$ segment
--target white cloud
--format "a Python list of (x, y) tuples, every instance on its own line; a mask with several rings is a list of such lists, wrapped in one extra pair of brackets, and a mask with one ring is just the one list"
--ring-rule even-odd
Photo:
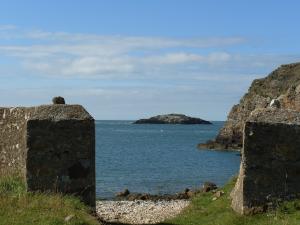
[(181, 65), (192, 65), (199, 66), (204, 64), (212, 66), (222, 64), (230, 60), (232, 56), (230, 54), (221, 52), (212, 53), (207, 55), (193, 54), (180, 52), (176, 53), (170, 53), (162, 55), (141, 56), (141, 57), (126, 55), (113, 55), (107, 56), (88, 54), (83, 54), (79, 56), (69, 55), (66, 54), (71, 52), (64, 52), (66, 55), (62, 56), (54, 54), (47, 53), (47, 51), (41, 52), (35, 51), (37, 52), (31, 52), (27, 54), (23, 52), (15, 53), (17, 52), (12, 53), (12, 56), (20, 57), (22, 61), (22, 65), (27, 69), (38, 74), (45, 75), (58, 75), (80, 77), (96, 77), (100, 78), (121, 76), (128, 75), (135, 76), (137, 73), (141, 77), (151, 71), (155, 68), (157, 73), (174, 69)]
[[(252, 74), (263, 73), (276, 65), (289, 62), (300, 58), (294, 55), (248, 54), (234, 53), (230, 51), (232, 45), (240, 45), (246, 43), (244, 38), (239, 37), (185, 38), (141, 37), (113, 35), (107, 36), (91, 34), (77, 34), (62, 32), (46, 32), (38, 30), (21, 30), (13, 26), (0, 26), (6, 41), (10, 37), (10, 44), (3, 44), (0, 34), (0, 57), (15, 60), (15, 67), (20, 67), (20, 73), (41, 76), (49, 76), (60, 78), (110, 79), (114, 78), (139, 79), (152, 77), (153, 79), (162, 78), (189, 78), (212, 79), (210, 74), (219, 73), (221, 77), (228, 77), (223, 74)], [(21, 39), (23, 44), (13, 44), (15, 39)]]
[[(0, 36), (0, 53), (2, 57), (8, 57), (15, 60), (17, 65), (21, 66), (21, 70), (28, 73), (42, 76), (73, 77), (98, 78), (134, 76), (138, 73), (140, 77), (154, 71), (158, 72), (169, 71), (176, 66), (201, 63), (204, 64), (214, 64), (227, 61), (231, 58), (230, 54), (223, 52), (200, 53), (202, 49), (222, 47), (244, 43), (245, 39), (239, 37), (211, 38), (179, 38), (147, 37), (121, 36), (115, 35), (111, 36), (107, 36), (91, 34), (76, 34), (61, 32), (46, 32), (39, 30), (32, 30), (26, 31), (18, 29), (12, 26), (0, 26), (4, 32)], [(27, 44), (1, 44), (2, 38), (11, 40), (22, 39)]]
[[(121, 46), (125, 48), (157, 48), (180, 47), (191, 47), (200, 48), (217, 47), (221, 47), (239, 44), (242, 44), (246, 42), (245, 38), (239, 37), (220, 37), (198, 38), (176, 38), (154, 37), (132, 36), (110, 35), (81, 34), (79, 33), (53, 32), (46, 32), (39, 30), (23, 32), (22, 38), (65, 42), (71, 43), (80, 42), (85, 42), (101, 44), (106, 45), (116, 45), (116, 47)], [(21, 37), (19, 36), (14, 36), (14, 34), (10, 34), (14, 37)]]
[(5, 31), (12, 30), (16, 29), (16, 26), (12, 25), (0, 25), (0, 31)]
[(103, 74), (110, 74), (119, 73), (117, 74), (128, 73), (133, 72), (134, 66), (134, 65), (124, 58), (118, 58), (116, 57), (108, 59), (109, 58), (91, 57), (85, 57), (78, 59), (74, 60), (61, 71), (64, 75), (80, 74), (82, 75)]
[(180, 64), (185, 63), (200, 62), (202, 61), (204, 57), (200, 55), (194, 54), (189, 54), (181, 52), (177, 53), (171, 53), (163, 55), (154, 56), (146, 57), (140, 60), (145, 64), (161, 65), (168, 64)]

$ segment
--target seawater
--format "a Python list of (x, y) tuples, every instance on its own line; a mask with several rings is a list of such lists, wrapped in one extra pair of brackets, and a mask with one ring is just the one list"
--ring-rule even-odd
[(240, 158), (239, 154), (235, 152), (200, 150), (196, 147), (198, 143), (204, 142), (215, 137), (224, 122), (214, 121), (212, 125), (143, 125), (132, 124), (132, 121), (96, 121), (96, 190), (97, 198), (108, 199), (113, 198), (116, 192), (119, 192), (127, 188), (132, 192), (136, 192), (156, 194), (176, 193), (182, 191), (186, 188), (198, 188), (206, 181), (214, 182), (218, 185), (224, 185), (230, 178), (238, 173)]

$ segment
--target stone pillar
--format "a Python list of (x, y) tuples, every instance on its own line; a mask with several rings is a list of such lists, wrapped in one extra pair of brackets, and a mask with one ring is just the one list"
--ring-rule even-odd
[(94, 120), (82, 106), (78, 105), (71, 105), (58, 104), (54, 105), (44, 105), (36, 107), (0, 109), (2, 116), (0, 122), (0, 128), (8, 133), (8, 137), (2, 135), (0, 139), (5, 140), (0, 146), (0, 151), (2, 158), (0, 166), (1, 171), (1, 175), (18, 175), (22, 177), (26, 183), (29, 191), (48, 191), (72, 194), (76, 195), (81, 198), (83, 202), (93, 207), (95, 206), (95, 127)]
[(300, 113), (296, 111), (275, 109), (256, 110), (249, 120), (245, 123), (241, 165), (238, 179), (235, 187), (231, 194), (232, 198), (232, 208), (240, 214), (251, 214), (263, 211), (269, 206), (271, 206), (279, 200), (290, 199), (299, 196), (300, 190)]

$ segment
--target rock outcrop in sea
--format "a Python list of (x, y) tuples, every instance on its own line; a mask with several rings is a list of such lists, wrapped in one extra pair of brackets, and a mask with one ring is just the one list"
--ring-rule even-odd
[(191, 117), (181, 114), (168, 114), (164, 115), (160, 115), (156, 116), (146, 119), (141, 119), (134, 122), (134, 124), (211, 124), (211, 122), (198, 118)]
[(255, 79), (246, 94), (242, 98), (238, 104), (233, 106), (229, 114), (226, 122), (215, 139), (216, 140), (211, 140), (206, 143), (197, 145), (199, 148), (214, 149), (240, 149), (242, 146), (243, 129), (245, 122), (249, 117), (252, 111), (261, 108), (266, 108), (270, 105), (284, 109), (288, 109), (300, 111), (300, 63), (294, 63), (292, 64), (282, 65), (266, 77), (261, 79)]

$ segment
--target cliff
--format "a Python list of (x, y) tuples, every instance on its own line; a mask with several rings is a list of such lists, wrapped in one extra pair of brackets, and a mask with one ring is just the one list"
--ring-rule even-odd
[(211, 140), (206, 143), (197, 145), (199, 148), (218, 149), (240, 149), (242, 146), (242, 132), (245, 122), (249, 117), (252, 111), (261, 108), (265, 108), (269, 106), (272, 100), (277, 99), (281, 109), (290, 109), (300, 111), (300, 63), (292, 63), (294, 64), (283, 65), (281, 66), (266, 77), (261, 79), (257, 79), (253, 81), (247, 93), (242, 98), (238, 104), (233, 106), (223, 127), (220, 131), (215, 140)]
[(189, 117), (188, 116), (181, 114), (167, 114), (165, 115), (160, 115), (152, 117), (148, 119), (141, 119), (134, 122), (134, 124), (211, 124), (211, 122), (199, 118)]

